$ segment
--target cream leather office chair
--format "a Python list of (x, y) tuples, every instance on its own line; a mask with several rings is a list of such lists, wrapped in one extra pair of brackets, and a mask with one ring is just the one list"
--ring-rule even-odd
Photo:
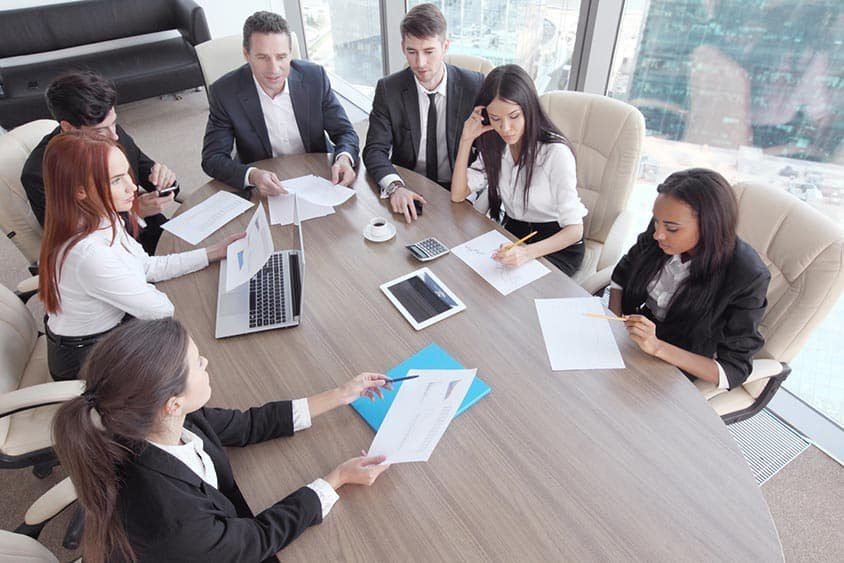
[(734, 187), (739, 203), (738, 234), (757, 251), (771, 272), (771, 282), (767, 293), (768, 307), (759, 329), (766, 341), (753, 363), (753, 370), (745, 384), (729, 391), (719, 389), (713, 384), (699, 380), (694, 383), (727, 424), (749, 418), (766, 405), (790, 372), (788, 364), (800, 351), (811, 333), (835, 304), (844, 289), (844, 232), (831, 220), (784, 190), (752, 183), (739, 183)]
[(444, 61), (449, 64), (469, 70), (480, 72), (485, 76), (494, 68), (493, 64), (486, 58), (471, 55), (461, 54), (455, 54), (449, 53), (444, 57)]
[(44, 119), (26, 123), (0, 136), (0, 228), (12, 241), (28, 261), (32, 264), (36, 263), (39, 257), (42, 228), (33, 214), (25, 191), (20, 181), (21, 172), (28, 156), (43, 138), (59, 125), (56, 121)]
[[(41, 496), (26, 512), (24, 523), (13, 532), (0, 530), (0, 561), (31, 562), (58, 562), (57, 558), (45, 547), (37, 541), (41, 531), (47, 523), (75, 502), (77, 497), (71, 479), (67, 478), (57, 484)], [(68, 548), (76, 549), (78, 544)]]
[[(220, 77), (244, 64), (242, 35), (230, 35), (201, 43), (195, 46), (197, 57), (202, 71), (207, 93), (210, 86)], [(295, 33), (291, 31), (291, 55), (293, 59), (301, 59), (301, 53), (297, 37)]]
[(644, 119), (641, 113), (631, 105), (605, 96), (576, 92), (551, 91), (540, 96), (540, 103), (551, 119), (567, 137), (574, 148), (577, 166), (578, 192), (589, 213), (584, 219), (585, 257), (582, 265), (572, 278), (592, 294), (600, 291), (609, 284), (611, 272), (630, 244), (633, 227), (630, 214), (624, 212), (637, 174), (640, 151), (645, 129)]
[(4, 286), (0, 285), (0, 469), (35, 466), (35, 475), (45, 477), (56, 463), (52, 445), (51, 423), (60, 403), (81, 394), (84, 390), (84, 381), (52, 382), (47, 365), (46, 337), (38, 333), (34, 318), (18, 297)]

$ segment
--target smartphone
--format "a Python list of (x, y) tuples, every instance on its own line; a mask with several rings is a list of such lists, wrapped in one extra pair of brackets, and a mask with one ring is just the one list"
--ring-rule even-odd
[(165, 197), (175, 192), (178, 188), (178, 183), (168, 188), (158, 190), (157, 193), (158, 193), (158, 197)]
[(490, 125), (490, 122), (486, 108), (481, 109), (482, 121), (482, 125), (486, 126)]

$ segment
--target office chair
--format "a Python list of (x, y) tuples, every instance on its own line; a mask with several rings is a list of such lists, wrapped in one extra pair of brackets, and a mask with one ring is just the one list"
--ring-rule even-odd
[(584, 234), (585, 254), (583, 263), (572, 278), (593, 295), (599, 292), (609, 285), (611, 272), (632, 241), (633, 230), (632, 217), (625, 209), (636, 178), (645, 127), (643, 115), (633, 106), (605, 96), (570, 91), (551, 91), (540, 96), (540, 103), (551, 119), (570, 141), (573, 147), (577, 165), (578, 192), (589, 213), (584, 219)]
[[(199, 43), (195, 48), (205, 84), (205, 88), (207, 96), (212, 84), (223, 75), (238, 68), (244, 64), (242, 35), (231, 35)], [(291, 43), (291, 58), (296, 59), (301, 59), (301, 52), (296, 34), (290, 31)]]
[(485, 76), (495, 67), (487, 58), (464, 54), (456, 54), (450, 53), (445, 55), (444, 60), (446, 63), (469, 70), (480, 72)]
[[(58, 562), (57, 558), (45, 547), (37, 541), (42, 530), (47, 523), (70, 506), (76, 501), (76, 494), (70, 479), (66, 478), (47, 491), (33, 503), (26, 513), (24, 522), (13, 532), (0, 530), (0, 561)], [(65, 545), (68, 549), (78, 549), (78, 534), (77, 543), (71, 546)], [(82, 532), (80, 527), (76, 532)]]
[(41, 479), (49, 474), (57, 462), (52, 446), (52, 419), (61, 402), (68, 400), (81, 394), (84, 390), (84, 381), (71, 381), (53, 382), (49, 374), (47, 363), (46, 336), (38, 334), (33, 316), (15, 294), (4, 286), (0, 286), (0, 469), (12, 469), (34, 466), (34, 474)]
[(771, 281), (767, 294), (768, 306), (759, 328), (765, 339), (765, 344), (754, 360), (751, 374), (742, 386), (728, 391), (702, 380), (696, 380), (695, 385), (727, 424), (740, 421), (753, 416), (767, 404), (791, 371), (788, 364), (799, 352), (816, 326), (825, 318), (844, 290), (844, 232), (830, 219), (784, 190), (748, 182), (734, 185), (739, 204), (738, 235), (755, 249), (771, 272)]
[(32, 211), (25, 191), (20, 180), (24, 164), (29, 155), (42, 139), (59, 125), (56, 121), (43, 119), (23, 124), (0, 136), (0, 229), (14, 244), (32, 266), (31, 271), (39, 258), (42, 229)]

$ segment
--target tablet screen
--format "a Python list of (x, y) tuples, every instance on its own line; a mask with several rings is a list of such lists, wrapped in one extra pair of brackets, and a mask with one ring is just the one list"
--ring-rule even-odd
[(402, 305), (417, 323), (422, 323), (459, 305), (444, 291), (433, 277), (425, 272), (419, 272), (419, 274), (390, 285), (386, 288)]

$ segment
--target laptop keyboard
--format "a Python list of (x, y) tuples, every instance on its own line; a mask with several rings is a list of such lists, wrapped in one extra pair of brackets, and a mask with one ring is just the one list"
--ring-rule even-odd
[(252, 328), (268, 326), (287, 322), (287, 316), (285, 312), (284, 285), (284, 254), (273, 254), (264, 266), (249, 282), (249, 327)]

